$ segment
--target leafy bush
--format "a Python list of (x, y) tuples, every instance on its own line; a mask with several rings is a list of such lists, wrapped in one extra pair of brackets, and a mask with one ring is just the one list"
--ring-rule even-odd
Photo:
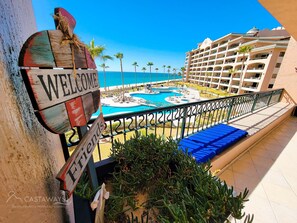
[[(246, 202), (247, 190), (235, 197), (233, 187), (229, 188), (226, 183), (210, 173), (210, 164), (198, 165), (192, 157), (178, 150), (177, 144), (171, 137), (167, 140), (154, 135), (144, 136), (136, 135), (125, 143), (117, 141), (114, 146), (114, 154), (112, 155), (117, 162), (111, 181), (112, 191), (110, 198), (106, 203), (106, 217), (107, 222), (138, 222), (130, 218), (131, 209), (136, 210), (140, 208), (144, 208), (144, 215), (149, 215), (146, 222), (222, 222), (226, 221), (228, 216), (231, 215), (238, 220), (244, 217), (242, 211), (244, 202)], [(138, 204), (137, 197), (138, 193), (143, 194), (147, 194), (147, 201), (142, 204)], [(247, 219), (250, 223), (252, 220)]]
[(75, 194), (79, 196), (88, 200), (94, 199), (93, 198), (94, 196), (100, 188), (100, 185), (98, 188), (92, 189), (92, 187), (91, 187), (88, 175), (84, 172), (81, 177), (74, 191)]

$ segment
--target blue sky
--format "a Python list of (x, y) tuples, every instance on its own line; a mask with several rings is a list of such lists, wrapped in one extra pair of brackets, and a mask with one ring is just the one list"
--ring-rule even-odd
[[(32, 0), (38, 31), (55, 29), (53, 19), (51, 16), (55, 7), (63, 7), (73, 15), (77, 23), (74, 31), (84, 43), (88, 43), (94, 38), (96, 45), (104, 45), (106, 48), (105, 54), (112, 56), (118, 52), (124, 53), (123, 66), (124, 71), (134, 71), (134, 67), (131, 65), (134, 61), (138, 62), (139, 66), (138, 70), (146, 66), (149, 61), (154, 63), (153, 70), (157, 66), (161, 72), (163, 70), (162, 65), (170, 66), (178, 69), (184, 65), (185, 53), (192, 49), (197, 48), (197, 44), (201, 42), (208, 37), (214, 40), (230, 33), (245, 33), (254, 26), (260, 29), (271, 29), (281, 25), (262, 6), (257, 0), (240, 1), (236, 0), (227, 0), (223, 1), (215, 0), (202, 1), (196, 0), (110, 0), (87, 0), (81, 1), (59, 0)], [(115, 59), (112, 61), (108, 61), (109, 71), (116, 71), (120, 70), (119, 61)], [(98, 66), (103, 62), (96, 58), (97, 70), (102, 69)]]

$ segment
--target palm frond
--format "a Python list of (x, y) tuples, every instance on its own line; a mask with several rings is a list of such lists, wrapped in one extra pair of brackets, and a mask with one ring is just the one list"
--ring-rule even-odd
[(123, 53), (118, 52), (118, 53), (114, 55), (117, 59), (123, 59)]

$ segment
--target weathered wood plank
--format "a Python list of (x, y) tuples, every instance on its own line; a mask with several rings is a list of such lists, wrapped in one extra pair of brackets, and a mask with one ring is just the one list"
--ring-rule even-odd
[(69, 100), (65, 103), (66, 105), (67, 111), (71, 125), (72, 126), (83, 126), (87, 124), (87, 121), (85, 116), (84, 109), (81, 97), (79, 97)]
[(94, 108), (96, 112), (97, 111), (100, 105), (100, 93), (101, 95), (100, 90), (99, 90), (97, 91), (92, 92), (93, 100), (94, 104)]
[(85, 55), (88, 68), (96, 69), (96, 65), (92, 57), (86, 47), (85, 49)]
[[(49, 35), (49, 39), (51, 44), (54, 57), (56, 64), (57, 67), (66, 68), (73, 68), (72, 53), (71, 45), (66, 41), (63, 42), (63, 33), (59, 30), (52, 30), (48, 31)], [(73, 45), (75, 66), (77, 68), (88, 68), (87, 61), (85, 53), (85, 47), (82, 46), (78, 47)]]
[(88, 162), (93, 152), (96, 145), (99, 141), (101, 134), (105, 127), (104, 123), (103, 114), (101, 113), (92, 125), (88, 132), (81, 141), (65, 164), (59, 172), (56, 178), (60, 180), (61, 186), (60, 184), (61, 189), (66, 191), (69, 197), (73, 192), (75, 187), (78, 182), (80, 177)]
[(41, 31), (43, 32), (38, 32), (30, 36), (24, 44), (20, 53), (19, 60), (19, 66), (30, 67), (56, 67), (53, 54), (52, 52), (50, 43), (47, 31)]
[(39, 111), (40, 117), (41, 115), (42, 120), (45, 124), (48, 129), (53, 132), (59, 134), (61, 134), (71, 129), (72, 128), (68, 119), (68, 116), (65, 104), (63, 103), (58, 105), (57, 105), (41, 111)]
[(86, 57), (85, 52), (85, 47), (80, 46), (79, 48), (75, 46), (74, 47), (74, 51), (75, 63), (75, 67), (78, 68), (93, 68), (88, 66)]
[(85, 116), (87, 120), (89, 120), (94, 112), (95, 112), (94, 106), (92, 93), (88, 93), (90, 94), (83, 95), (82, 98), (83, 105), (84, 109)]
[[(73, 35), (73, 31), (76, 25), (76, 21), (75, 19), (69, 12), (62, 8), (55, 8), (54, 10), (54, 14), (57, 15), (60, 13), (63, 16), (67, 19), (68, 23), (71, 33), (69, 34)], [(57, 29), (58, 23), (58, 22), (59, 21), (55, 20), (55, 25)]]
[(70, 44), (65, 44), (67, 43), (62, 44), (63, 38), (63, 33), (59, 30), (49, 30), (48, 32), (49, 36), (49, 40), (51, 44), (54, 57), (55, 61), (57, 67), (66, 68), (73, 68), (72, 55)]
[(73, 71), (64, 69), (30, 69), (26, 71), (33, 93), (35, 97), (35, 101), (38, 107), (38, 111), (44, 109), (77, 97), (91, 92), (97, 91), (99, 87), (98, 79), (98, 75), (96, 70), (77, 70), (76, 78), (74, 78)]

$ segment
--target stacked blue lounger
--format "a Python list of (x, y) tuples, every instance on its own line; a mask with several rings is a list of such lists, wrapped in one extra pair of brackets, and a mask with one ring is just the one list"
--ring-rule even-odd
[(222, 152), (227, 148), (234, 144), (248, 134), (246, 131), (224, 124), (219, 124), (217, 125), (202, 131), (183, 139), (179, 143), (179, 148), (191, 155), (195, 158), (198, 163), (202, 163), (206, 162)]

